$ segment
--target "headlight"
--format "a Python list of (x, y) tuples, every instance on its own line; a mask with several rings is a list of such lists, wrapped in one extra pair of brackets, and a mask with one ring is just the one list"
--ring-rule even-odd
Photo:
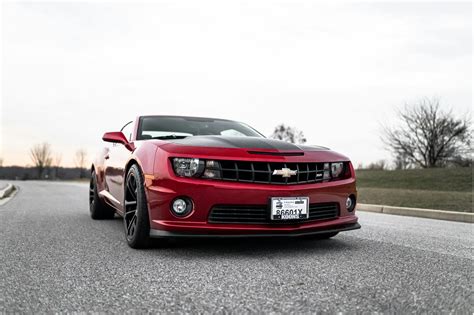
[(201, 175), (204, 170), (204, 161), (194, 158), (174, 158), (173, 161), (173, 165), (176, 175), (183, 177), (196, 177)]
[(331, 163), (331, 177), (334, 178), (338, 178), (342, 173), (344, 169), (344, 164), (341, 162), (337, 162), (339, 163)]
[[(229, 171), (229, 169), (222, 169), (221, 161), (209, 160), (205, 160), (197, 158), (172, 158), (171, 162), (176, 175), (182, 177), (191, 177), (207, 179), (222, 179), (226, 170)], [(328, 181), (338, 179), (342, 179), (350, 177), (349, 170), (347, 163), (341, 162), (336, 162), (332, 163), (323, 163), (323, 170), (316, 170), (316, 179), (321, 179), (324, 181)]]

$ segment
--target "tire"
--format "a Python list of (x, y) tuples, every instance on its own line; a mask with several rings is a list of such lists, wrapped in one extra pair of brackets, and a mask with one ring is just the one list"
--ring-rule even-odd
[(146, 248), (150, 246), (150, 239), (149, 235), (150, 231), (149, 215), (144, 185), (143, 176), (137, 164), (131, 166), (126, 176), (124, 200), (125, 212), (123, 217), (127, 244), (132, 248), (138, 249), (141, 248)]
[(340, 232), (333, 232), (329, 233), (315, 234), (306, 236), (307, 239), (319, 240), (328, 239), (333, 237), (337, 235)]
[(104, 203), (100, 198), (98, 194), (97, 187), (97, 181), (95, 171), (93, 171), (91, 175), (89, 191), (89, 206), (91, 218), (95, 220), (112, 219), (115, 213), (114, 209)]

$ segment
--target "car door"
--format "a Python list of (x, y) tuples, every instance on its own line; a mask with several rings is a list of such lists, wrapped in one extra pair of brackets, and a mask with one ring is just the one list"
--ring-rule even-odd
[[(123, 210), (122, 205), (124, 197), (124, 187), (123, 187), (125, 180), (125, 166), (131, 154), (130, 150), (125, 147), (125, 145), (117, 143), (112, 143), (105, 158), (105, 180), (108, 192), (110, 193), (109, 199), (119, 210)], [(131, 131), (133, 128), (133, 122), (130, 122), (122, 127), (121, 131), (126, 136), (129, 141), (131, 141)]]

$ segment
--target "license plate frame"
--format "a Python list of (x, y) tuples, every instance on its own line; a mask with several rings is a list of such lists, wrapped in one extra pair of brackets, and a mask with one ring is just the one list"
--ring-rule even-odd
[(273, 221), (291, 221), (304, 220), (309, 218), (309, 197), (271, 197), (270, 200), (270, 219)]

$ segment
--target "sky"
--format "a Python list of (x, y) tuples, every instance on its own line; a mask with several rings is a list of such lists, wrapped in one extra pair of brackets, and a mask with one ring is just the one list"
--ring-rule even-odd
[(101, 146), (103, 132), (120, 130), (121, 126), (141, 114), (166, 114), (226, 118), (245, 122), (269, 136), (277, 124), (284, 123), (302, 130), (310, 144), (326, 146), (351, 158), (355, 165), (391, 158), (380, 139), (381, 125), (395, 123), (396, 109), (425, 97), (439, 97), (445, 109), (452, 109), (456, 115), (472, 115), (472, 3), (386, 2), (379, 3), (292, 1), (204, 1), (110, 2), (3, 2), (1, 9), (1, 59), (0, 156), (6, 165), (32, 165), (28, 150), (36, 143), (49, 142), (55, 154), (62, 154), (63, 166), (73, 166), (75, 152), (83, 147), (91, 161)]

